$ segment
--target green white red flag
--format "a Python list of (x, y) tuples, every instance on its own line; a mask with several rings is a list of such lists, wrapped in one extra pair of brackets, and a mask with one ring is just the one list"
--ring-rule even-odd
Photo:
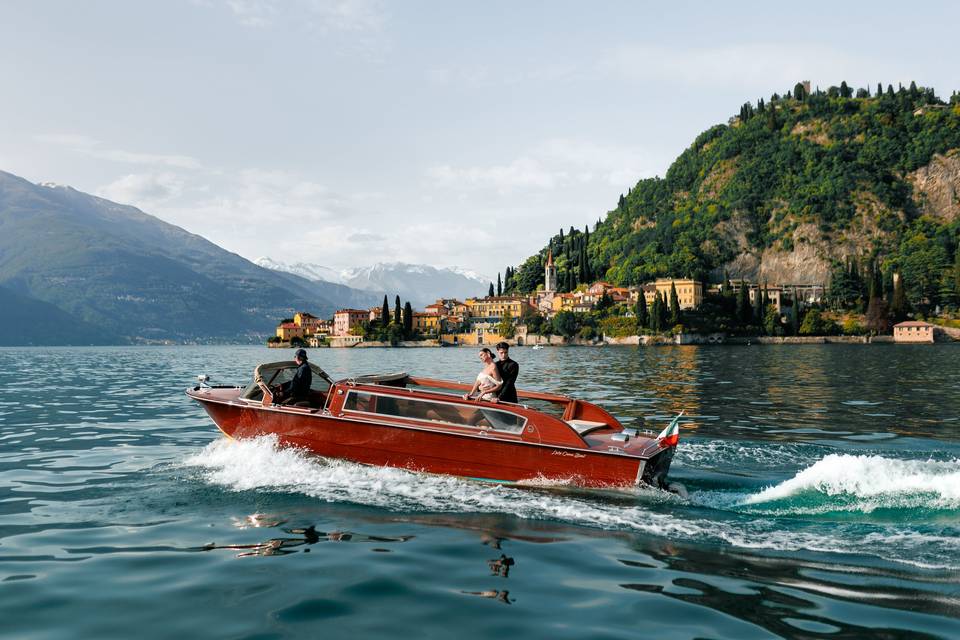
[(678, 445), (679, 439), (679, 428), (678, 424), (680, 418), (685, 411), (681, 411), (658, 436), (658, 439), (662, 445), (669, 447), (674, 447)]

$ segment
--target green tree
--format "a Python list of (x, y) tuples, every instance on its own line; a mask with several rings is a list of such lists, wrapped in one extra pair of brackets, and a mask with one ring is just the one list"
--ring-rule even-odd
[(510, 312), (507, 309), (502, 317), (500, 322), (497, 326), (497, 333), (507, 339), (514, 338), (516, 326)]
[(649, 315), (645, 297), (643, 291), (641, 290), (638, 296), (635, 313), (636, 317), (637, 334), (648, 328), (649, 320)]
[(408, 300), (403, 307), (403, 329), (405, 337), (409, 337), (413, 335), (413, 310), (410, 302)]
[(669, 304), (669, 323), (671, 327), (680, 323), (681, 313), (677, 291), (674, 282), (671, 281)]
[(489, 286), (488, 293), (488, 297), (493, 297), (494, 295), (494, 286), (492, 282), (491, 282)]
[(500, 273), (498, 272), (497, 280), (496, 293), (497, 297), (502, 296), (502, 291), (503, 291)]
[(556, 333), (565, 337), (569, 338), (576, 334), (579, 327), (579, 323), (575, 314), (569, 311), (559, 311), (554, 317), (552, 321), (552, 327)]
[(891, 325), (889, 309), (887, 304), (883, 298), (879, 296), (870, 297), (866, 313), (865, 321), (867, 330), (876, 335), (890, 334)]
[(386, 293), (384, 295), (380, 318), (381, 322), (381, 326), (385, 328), (389, 325), (390, 319), (390, 315), (388, 302)]
[(903, 279), (900, 275), (895, 273), (893, 281), (893, 289), (892, 300), (890, 305), (890, 309), (896, 323), (902, 321), (907, 317), (908, 309), (908, 305), (904, 286)]
[(793, 94), (794, 98), (799, 101), (802, 101), (806, 99), (806, 93), (804, 85), (799, 82), (794, 86)]
[(748, 289), (746, 283), (741, 281), (736, 300), (737, 318), (742, 326), (747, 326), (751, 323), (753, 316), (753, 310), (750, 302)]
[(772, 336), (780, 336), (784, 335), (784, 329), (781, 320), (781, 316), (774, 305), (770, 304), (765, 307), (766, 310), (763, 321), (763, 327), (765, 334)]
[(824, 317), (821, 311), (817, 308), (810, 308), (805, 315), (799, 330), (799, 335), (805, 336), (836, 335), (840, 330), (835, 323)]
[(394, 315), (394, 322), (398, 327), (402, 327), (402, 317), (401, 304), (400, 299), (398, 294), (395, 298)]

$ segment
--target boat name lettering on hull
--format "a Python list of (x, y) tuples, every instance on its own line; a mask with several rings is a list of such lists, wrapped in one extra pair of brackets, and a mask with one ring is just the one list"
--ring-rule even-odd
[(586, 456), (585, 454), (568, 452), (556, 450), (551, 453), (555, 456), (560, 456), (576, 458), (585, 458)]

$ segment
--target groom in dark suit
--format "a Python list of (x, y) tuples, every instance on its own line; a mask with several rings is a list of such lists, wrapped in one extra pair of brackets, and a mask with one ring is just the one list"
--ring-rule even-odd
[(498, 394), (498, 401), (514, 403), (518, 403), (518, 398), (515, 383), (518, 377), (519, 371), (519, 367), (518, 363), (509, 357), (509, 344), (505, 342), (501, 342), (496, 345), (496, 348), (499, 358), (496, 364), (497, 369), (503, 382)]

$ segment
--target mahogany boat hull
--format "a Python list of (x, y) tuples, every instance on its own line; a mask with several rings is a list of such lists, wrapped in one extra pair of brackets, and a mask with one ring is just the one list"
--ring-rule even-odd
[(225, 401), (187, 392), (201, 404), (221, 431), (231, 438), (243, 439), (274, 434), (281, 445), (299, 447), (321, 456), (344, 459), (360, 463), (500, 482), (547, 481), (561, 482), (591, 487), (636, 485), (644, 483), (664, 487), (673, 448), (659, 449), (649, 459), (621, 452), (559, 446), (516, 439), (508, 440), (485, 434), (454, 433), (409, 425), (364, 420), (318, 411)]

